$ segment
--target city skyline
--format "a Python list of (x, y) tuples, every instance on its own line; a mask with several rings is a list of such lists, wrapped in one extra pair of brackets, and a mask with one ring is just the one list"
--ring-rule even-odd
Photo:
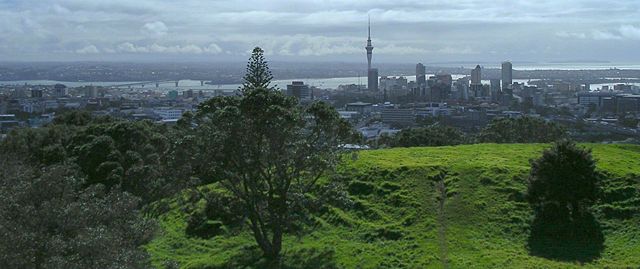
[(234, 1), (217, 1), (213, 2), (192, 0), (173, 2), (145, 0), (135, 2), (120, 0), (108, 1), (53, 0), (35, 1), (0, 0), (0, 58), (8, 61), (241, 61), (254, 46), (261, 46), (272, 61), (338, 61), (357, 62), (362, 60), (362, 39), (368, 16), (371, 16), (376, 38), (376, 62), (499, 62), (504, 60), (545, 62), (552, 61), (587, 61), (640, 62), (640, 55), (634, 53), (640, 41), (640, 3), (636, 1), (610, 1), (604, 7), (596, 1), (519, 1), (487, 3), (482, 1), (402, 1), (390, 3), (383, 1), (272, 1), (268, 2), (246, 1), (241, 5)]

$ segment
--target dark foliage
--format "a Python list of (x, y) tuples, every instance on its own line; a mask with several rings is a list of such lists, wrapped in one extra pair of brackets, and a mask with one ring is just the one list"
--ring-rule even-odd
[(431, 146), (443, 146), (463, 144), (467, 140), (464, 133), (455, 128), (436, 124), (425, 127), (404, 129), (393, 136), (389, 137), (384, 137), (380, 139), (378, 144), (381, 146), (398, 147), (408, 147)]
[(543, 119), (525, 116), (518, 118), (503, 118), (495, 119), (489, 124), (481, 130), (477, 138), (478, 142), (483, 143), (548, 143), (560, 140), (567, 136), (565, 129), (556, 123), (552, 122), (548, 122)]
[(68, 111), (56, 116), (53, 121), (53, 124), (60, 125), (85, 126), (91, 124), (105, 123), (115, 121), (114, 119), (108, 116), (94, 117), (89, 111), (77, 110), (71, 110), (73, 111)]
[(599, 189), (598, 182), (600, 177), (596, 171), (596, 164), (591, 155), (591, 150), (580, 148), (570, 141), (565, 140), (556, 143), (549, 149), (544, 151), (541, 158), (531, 161), (531, 169), (527, 195), (529, 202), (535, 210), (540, 210), (547, 204), (552, 203), (562, 207), (569, 207), (568, 213), (573, 214), (581, 213), (589, 208), (597, 198)]
[(150, 266), (146, 252), (139, 247), (149, 241), (153, 233), (153, 222), (142, 219), (138, 211), (139, 199), (129, 194), (116, 190), (107, 192), (103, 185), (94, 185), (88, 188), (83, 188), (83, 179), (74, 165), (53, 165), (39, 170), (18, 161), (10, 161), (4, 158), (0, 162), (0, 239), (0, 268), (146, 268)]
[(529, 248), (532, 254), (553, 259), (587, 262), (598, 257), (603, 249), (604, 238), (599, 224), (589, 210), (599, 195), (599, 182), (600, 176), (595, 169), (595, 163), (589, 150), (577, 147), (573, 142), (565, 140), (554, 144), (552, 148), (544, 151), (541, 158), (531, 161), (531, 171), (527, 194), (527, 198), (535, 212), (535, 218), (532, 223), (529, 241)]
[(52, 125), (36, 129), (19, 129), (12, 131), (0, 145), (0, 153), (19, 154), (26, 157), (31, 165), (42, 166), (71, 162), (76, 163), (86, 178), (85, 186), (96, 184), (102, 184), (109, 188), (116, 186), (141, 198), (147, 203), (169, 195), (197, 181), (193, 177), (199, 165), (193, 152), (197, 142), (189, 129), (173, 129), (147, 121), (134, 122), (96, 119), (85, 112), (65, 113)]
[(187, 224), (186, 233), (191, 236), (197, 236), (203, 238), (208, 238), (228, 232), (239, 230), (247, 216), (243, 213), (244, 209), (243, 204), (235, 197), (227, 192), (216, 189), (205, 188), (201, 191), (194, 191), (196, 196), (190, 204), (197, 204), (200, 198), (204, 199), (205, 204), (204, 208), (198, 208), (193, 210), (190, 214)]
[(589, 212), (585, 212), (575, 215), (571, 215), (567, 207), (558, 206), (557, 204), (546, 204), (545, 208), (539, 211), (532, 223), (530, 235), (528, 239), (528, 247), (532, 255), (543, 257), (549, 259), (568, 261), (577, 261), (583, 263), (592, 261), (599, 258), (604, 248), (604, 236), (600, 225), (593, 215)]

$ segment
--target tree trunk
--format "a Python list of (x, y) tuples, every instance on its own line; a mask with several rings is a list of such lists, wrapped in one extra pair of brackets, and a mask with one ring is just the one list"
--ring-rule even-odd
[(267, 260), (268, 258), (271, 264), (275, 266), (271, 268), (279, 268), (280, 260), (280, 253), (282, 249), (282, 245), (283, 231), (285, 224), (285, 220), (287, 216), (286, 191), (277, 198), (273, 200), (270, 206), (273, 206), (271, 210), (272, 221), (271, 226), (272, 238), (270, 242), (271, 248), (270, 252), (265, 252)]
[(265, 251), (265, 257), (268, 262), (268, 269), (281, 269), (281, 258), (280, 254), (282, 247), (282, 233), (280, 229), (277, 229), (277, 231), (273, 231), (273, 239), (271, 243), (271, 247), (269, 251)]
[(264, 229), (265, 228), (260, 225), (260, 221), (258, 215), (254, 212), (249, 214), (250, 223), (251, 223), (250, 227), (257, 243), (260, 248), (264, 254), (271, 253), (272, 251), (272, 247), (270, 243), (267, 235)]

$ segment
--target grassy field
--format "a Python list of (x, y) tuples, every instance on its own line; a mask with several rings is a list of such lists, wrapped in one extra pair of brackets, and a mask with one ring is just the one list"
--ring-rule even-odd
[[(403, 148), (359, 152), (357, 158), (351, 158), (337, 170), (346, 181), (353, 205), (347, 208), (330, 207), (315, 217), (315, 225), (303, 236), (286, 236), (284, 267), (293, 268), (570, 268), (583, 266), (589, 268), (638, 268), (640, 264), (640, 161), (640, 146), (587, 144), (582, 146), (591, 148), (599, 170), (607, 174), (602, 197), (593, 210), (603, 236), (602, 249), (586, 260), (566, 259), (553, 259), (532, 255), (528, 244), (533, 216), (531, 209), (524, 199), (530, 159), (539, 157), (546, 144), (482, 144), (449, 147)], [(185, 231), (188, 214), (203, 207), (203, 201), (196, 196), (184, 195), (157, 205), (150, 215), (158, 219), (161, 227), (158, 237), (147, 246), (156, 267), (215, 268), (260, 267), (259, 252), (247, 230), (227, 228), (218, 235), (208, 239), (186, 236)]]

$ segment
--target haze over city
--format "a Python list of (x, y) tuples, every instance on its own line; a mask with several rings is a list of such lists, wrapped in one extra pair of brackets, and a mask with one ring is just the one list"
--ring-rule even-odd
[(397, 1), (245, 1), (240, 5), (235, 1), (158, 1), (150, 0), (130, 1), (124, 0), (102, 1), (68, 0), (0, 0), (0, 60), (9, 61), (244, 61), (254, 46), (261, 46), (272, 61), (334, 61), (361, 62), (366, 30), (367, 16), (371, 16), (377, 62), (413, 62), (417, 60), (428, 63), (449, 62), (498, 62), (503, 60), (540, 62), (587, 61), (632, 62), (640, 60), (640, 54), (636, 53), (640, 40), (640, 2), (632, 0), (598, 1), (413, 1), (409, 0)]

